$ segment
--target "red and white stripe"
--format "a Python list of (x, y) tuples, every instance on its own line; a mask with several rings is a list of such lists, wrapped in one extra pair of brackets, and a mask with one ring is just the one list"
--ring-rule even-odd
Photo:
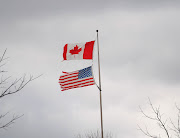
[(78, 79), (78, 73), (80, 72), (76, 71), (72, 73), (64, 73), (67, 75), (64, 75), (60, 76), (59, 81), (60, 86), (61, 84), (62, 91), (64, 91), (70, 89), (82, 87), (93, 85), (95, 84), (93, 76), (88, 77), (80, 79)]

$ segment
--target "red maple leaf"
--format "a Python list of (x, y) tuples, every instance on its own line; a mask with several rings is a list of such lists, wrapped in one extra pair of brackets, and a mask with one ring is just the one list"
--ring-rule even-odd
[(78, 53), (83, 49), (80, 48), (76, 45), (74, 48), (69, 51), (69, 53), (73, 54), (72, 55), (76, 54), (80, 54)]

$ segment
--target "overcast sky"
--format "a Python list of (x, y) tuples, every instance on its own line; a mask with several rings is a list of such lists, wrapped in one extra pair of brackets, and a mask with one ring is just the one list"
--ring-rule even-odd
[[(160, 105), (164, 118), (171, 118), (175, 119), (176, 115), (175, 103), (180, 106), (180, 57), (179, 53), (180, 49), (180, 1), (172, 0), (173, 1), (165, 0), (161, 1), (153, 0), (149, 1), (145, 0), (98, 0), (90, 0), (92, 1), (81, 0), (0, 0), (0, 55), (7, 48), (6, 56), (9, 57), (6, 66), (3, 68), (9, 72), (6, 75), (12, 76), (12, 80), (23, 76), (24, 74), (37, 76), (42, 73), (43, 76), (32, 82), (17, 94), (5, 97), (0, 100), (0, 114), (10, 111), (7, 120), (15, 114), (19, 115), (24, 114), (20, 119), (7, 130), (0, 130), (0, 137), (5, 138), (72, 138), (79, 133), (100, 130), (99, 92), (96, 86), (93, 86), (62, 92), (58, 83), (58, 79), (62, 71), (72, 71), (86, 67), (93, 63), (90, 61), (62, 61), (63, 46), (67, 43), (72, 43), (92, 41), (96, 39), (96, 30), (99, 30), (100, 55), (101, 63), (103, 112), (104, 128), (105, 132), (112, 132), (115, 138), (143, 138), (145, 137), (138, 129), (137, 125), (144, 127), (148, 122), (139, 111), (139, 105), (148, 113), (151, 113), (148, 103), (148, 96), (151, 100), (155, 107)], [(97, 44), (95, 44), (94, 55), (94, 71), (96, 82), (98, 82), (97, 53)], [(150, 126), (147, 125), (153, 134), (160, 134), (159, 130), (154, 127), (155, 123)]]

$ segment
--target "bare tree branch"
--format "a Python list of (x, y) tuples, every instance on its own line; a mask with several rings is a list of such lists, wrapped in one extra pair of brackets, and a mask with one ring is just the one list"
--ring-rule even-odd
[[(26, 82), (26, 75), (25, 75), (21, 78), (17, 79), (13, 82), (4, 90), (3, 89), (0, 95), (0, 99), (1, 98), (8, 95), (16, 93), (23, 89), (27, 84), (36, 79), (40, 77), (41, 76), (43, 75), (40, 75), (36, 77), (30, 76), (28, 80)], [(6, 81), (8, 79), (7, 77)]]
[(150, 133), (147, 128), (147, 126), (144, 131), (138, 124), (138, 130), (139, 130), (145, 135), (152, 138), (162, 138), (159, 136), (160, 137), (150, 134)]
[(175, 104), (177, 111), (178, 109), (177, 120), (177, 125), (175, 125), (175, 124), (170, 118), (171, 125), (172, 123), (172, 128), (169, 128), (173, 131), (174, 131), (177, 138), (180, 138), (180, 112), (179, 107)]
[(0, 119), (4, 118), (9, 112), (6, 113), (1, 115), (0, 114)]
[[(101, 138), (101, 133), (97, 130), (98, 131), (93, 131), (87, 132), (84, 134), (79, 134), (74, 137), (77, 138)], [(113, 138), (113, 134), (110, 132), (106, 132), (104, 136), (104, 138)]]
[[(0, 129), (4, 129), (7, 130), (7, 128), (11, 126), (11, 125), (15, 123), (15, 121), (23, 116), (24, 115), (18, 116), (20, 115), (13, 115), (12, 119), (5, 123), (6, 124), (0, 125)], [(6, 116), (9, 112), (5, 113), (5, 114), (0, 116), (0, 120), (1, 119)]]
[(3, 54), (1, 58), (0, 59), (0, 63), (4, 60), (5, 54), (7, 50), (8, 49), (6, 49)]
[[(0, 68), (4, 66), (6, 63), (2, 63), (2, 61), (6, 60), (8, 58), (5, 58), (5, 54), (7, 50), (8, 49), (6, 49), (3, 54), (1, 58), (0, 56)], [(6, 72), (7, 71), (1, 70), (0, 69), (0, 73)]]
[[(170, 138), (169, 132), (166, 125), (167, 120), (163, 121), (162, 116), (163, 114), (160, 113), (160, 107), (156, 108), (154, 107), (150, 99), (151, 98), (148, 98), (149, 102), (149, 104), (152, 110), (154, 115), (156, 116), (154, 117), (150, 116), (145, 113), (144, 112), (140, 106), (140, 110), (141, 112), (146, 118), (156, 121), (159, 126), (163, 131), (164, 129), (165, 135), (166, 133), (167, 138)], [(147, 129), (145, 131), (139, 127), (139, 130), (145, 134), (147, 136), (154, 138), (159, 138), (156, 136), (151, 135)], [(160, 136), (158, 137), (160, 138)]]
[[(0, 99), (9, 95), (15, 94), (16, 93), (20, 91), (28, 84), (34, 80), (38, 78), (43, 75), (40, 75), (36, 77), (33, 77), (31, 74), (28, 78), (26, 75), (26, 74), (21, 77), (22, 78), (16, 79), (12, 82), (10, 84), (9, 78), (10, 80), (11, 76), (5, 77), (1, 74), (8, 71), (3, 70), (2, 67), (7, 64), (3, 62), (7, 59), (5, 56), (7, 49), (3, 52), (2, 57), (0, 57), (0, 75), (1, 73), (0, 82)], [(4, 114), (0, 114), (0, 129), (5, 129), (5, 130), (11, 126), (11, 125), (15, 123), (15, 121), (23, 116), (24, 115), (13, 115), (13, 116), (10, 120), (5, 123), (2, 123), (4, 119), (9, 113), (10, 112), (8, 112)]]
[(2, 85), (6, 83), (7, 83), (7, 81), (10, 77), (11, 76), (4, 78), (3, 79), (3, 75), (1, 76), (0, 85)]

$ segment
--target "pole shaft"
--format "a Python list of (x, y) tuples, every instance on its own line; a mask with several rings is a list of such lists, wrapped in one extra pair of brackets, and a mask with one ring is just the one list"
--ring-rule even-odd
[(97, 34), (97, 43), (98, 57), (98, 61), (99, 75), (99, 85), (100, 99), (100, 108), (101, 122), (101, 132), (102, 138), (104, 138), (103, 135), (103, 122), (102, 109), (102, 97), (101, 90), (102, 92), (101, 87), (101, 81), (100, 68), (100, 60), (99, 47), (99, 43), (98, 34), (98, 30), (96, 30)]

